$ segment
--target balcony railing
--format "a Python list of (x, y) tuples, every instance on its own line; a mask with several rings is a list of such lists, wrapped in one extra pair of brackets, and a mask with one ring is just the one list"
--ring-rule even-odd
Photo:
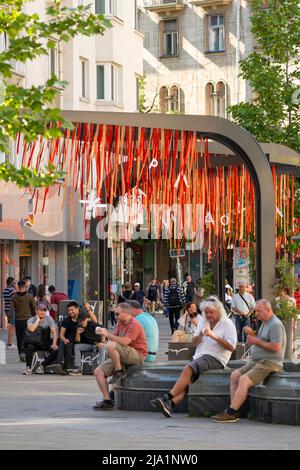
[(145, 8), (151, 11), (161, 12), (174, 11), (178, 11), (182, 10), (185, 6), (184, 0), (145, 0), (144, 3)]
[(204, 8), (211, 7), (220, 6), (224, 6), (228, 5), (232, 3), (232, 0), (190, 0), (190, 3), (197, 5), (198, 5)]

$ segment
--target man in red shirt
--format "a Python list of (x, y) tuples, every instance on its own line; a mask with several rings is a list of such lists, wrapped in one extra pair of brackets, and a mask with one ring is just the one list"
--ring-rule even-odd
[(54, 320), (58, 321), (59, 315), (59, 302), (62, 300), (69, 300), (69, 299), (68, 295), (62, 292), (57, 292), (55, 287), (51, 285), (48, 289), (48, 290), (51, 295), (50, 301), (52, 310), (50, 314), (51, 314), (51, 316)]
[(138, 365), (142, 363), (148, 354), (146, 338), (144, 331), (141, 325), (130, 313), (131, 309), (129, 305), (125, 303), (120, 303), (115, 309), (115, 314), (117, 321), (117, 326), (113, 334), (109, 333), (107, 329), (103, 328), (96, 328), (96, 333), (106, 337), (110, 341), (105, 345), (108, 357), (110, 358), (105, 361), (95, 370), (94, 374), (96, 378), (98, 386), (103, 396), (103, 401), (95, 403), (94, 410), (108, 410), (113, 408), (114, 404), (110, 398), (107, 378), (113, 374), (109, 384), (118, 384), (123, 377), (123, 365)]
[(300, 287), (297, 287), (297, 288), (294, 293), (294, 297), (296, 301), (296, 306), (299, 311), (300, 307)]

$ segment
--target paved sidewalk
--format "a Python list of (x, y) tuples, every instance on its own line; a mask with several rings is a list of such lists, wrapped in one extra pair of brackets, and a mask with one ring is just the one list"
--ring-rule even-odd
[[(160, 413), (116, 411), (98, 412), (92, 410), (93, 403), (100, 398), (93, 376), (21, 376), (25, 364), (17, 362), (17, 352), (9, 351), (7, 357), (8, 365), (0, 365), (0, 449), (85, 449), (106, 450), (120, 449), (125, 450), (146, 449), (165, 450), (176, 449), (300, 449), (300, 429), (296, 427), (263, 424), (245, 420), (234, 424), (217, 424), (206, 418), (191, 418), (186, 415), (176, 415), (170, 419), (164, 418)], [(166, 338), (161, 342), (160, 357), (165, 360), (166, 343), (169, 332), (167, 321), (160, 318), (162, 336)]]

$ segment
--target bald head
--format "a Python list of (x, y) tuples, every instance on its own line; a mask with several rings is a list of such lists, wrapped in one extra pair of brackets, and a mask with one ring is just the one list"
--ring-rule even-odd
[(255, 309), (255, 311), (257, 319), (263, 322), (267, 322), (272, 318), (274, 314), (272, 310), (272, 306), (270, 302), (265, 299), (261, 299), (256, 302)]

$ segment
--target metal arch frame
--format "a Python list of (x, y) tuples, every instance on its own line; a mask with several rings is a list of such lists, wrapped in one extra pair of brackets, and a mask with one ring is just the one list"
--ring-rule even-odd
[(154, 114), (107, 112), (79, 111), (63, 111), (62, 115), (67, 119), (73, 122), (152, 128), (171, 129), (194, 131), (206, 138), (212, 139), (226, 146), (242, 159), (251, 174), (255, 189), (256, 213), (256, 297), (272, 299), (272, 286), (274, 279), (275, 255), (275, 226), (274, 193), (271, 169), (267, 158), (259, 144), (251, 134), (231, 121), (221, 118), (210, 116), (178, 115), (170, 115)]

